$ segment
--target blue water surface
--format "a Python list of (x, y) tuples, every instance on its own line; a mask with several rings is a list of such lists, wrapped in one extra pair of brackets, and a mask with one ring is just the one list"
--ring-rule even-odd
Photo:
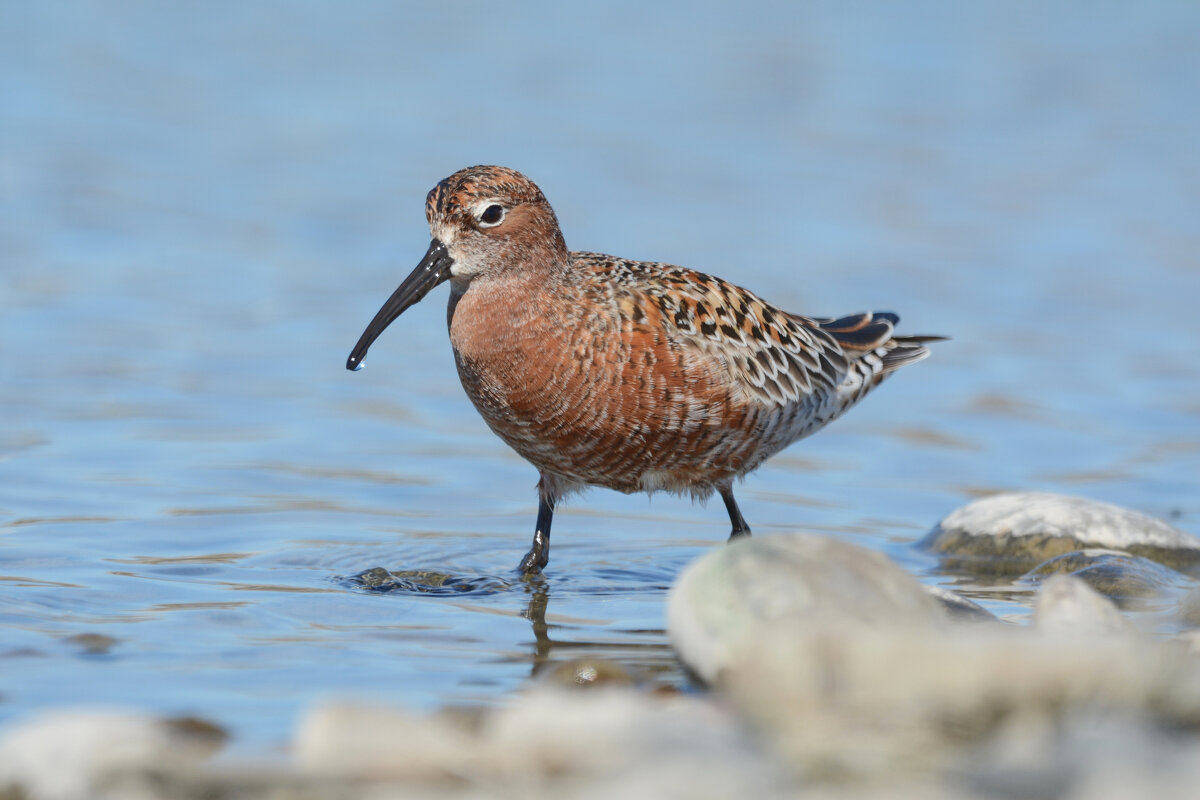
[[(186, 4), (71, 0), (6, 4), (0, 15), (0, 726), (56, 705), (112, 705), (205, 716), (229, 728), (238, 751), (269, 751), (285, 743), (297, 717), (320, 698), (351, 696), (418, 707), (501, 702), (547, 664), (587, 654), (617, 659), (642, 679), (685, 685), (663, 633), (665, 591), (686, 563), (724, 541), (729, 525), (721, 505), (595, 491), (567, 502), (556, 515), (553, 560), (544, 582), (523, 583), (512, 573), (533, 531), (536, 473), (489, 432), (458, 387), (445, 330), (444, 288), (406, 313), (375, 345), (366, 371), (347, 373), (344, 360), (363, 327), (428, 246), (423, 197), (437, 180), (470, 163), (508, 164), (537, 180), (556, 208), (570, 247), (688, 265), (747, 286), (784, 309), (819, 315), (894, 308), (905, 332), (950, 334), (931, 359), (899, 375), (837, 424), (774, 459), (743, 484), (738, 498), (756, 533), (810, 530), (886, 551), (933, 583), (947, 580), (911, 545), (944, 514), (981, 493), (1028, 488), (1081, 494), (1146, 511), (1200, 534), (1200, 150), (1200, 6), (1193, 3), (608, 3), (603, 6), (281, 2)], [(372, 591), (351, 580), (369, 568), (446, 576), (462, 591)], [(1020, 618), (1024, 595), (966, 586), (995, 612)], [(81, 646), (81, 633), (107, 637), (107, 646)]]

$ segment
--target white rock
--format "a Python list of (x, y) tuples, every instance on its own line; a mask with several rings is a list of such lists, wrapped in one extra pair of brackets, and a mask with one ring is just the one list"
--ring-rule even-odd
[(947, 631), (879, 630), (859, 628), (784, 639), (774, 646), (727, 668), (720, 685), (727, 698), (800, 770), (897, 780), (913, 775), (955, 770), (962, 743), (988, 740), (1004, 723), (1022, 719), (1032, 729), (1053, 728), (1066, 716), (1085, 711), (1125, 713), (1175, 726), (1200, 722), (1200, 675), (1181, 649), (1123, 636), (1057, 637), (1036, 635), (1027, 629), (998, 625), (959, 626)]
[(536, 776), (562, 776), (572, 778), (558, 784), (568, 797), (608, 797), (721, 798), (740, 796), (773, 796), (784, 781), (783, 772), (754, 746), (738, 720), (707, 699), (684, 695), (660, 699), (635, 690), (614, 686), (584, 691), (550, 688), (530, 692), (485, 719), (482, 731), (492, 750), (496, 767), (509, 786), (519, 786)]
[(1084, 545), (1121, 549), (1140, 546), (1168, 549), (1200, 550), (1200, 540), (1156, 518), (1111, 504), (1080, 497), (1040, 492), (1019, 492), (994, 495), (971, 502), (946, 516), (926, 541), (937, 549), (937, 541), (949, 536), (988, 537), (998, 539), (1019, 539), (1025, 537), (1047, 537), (1071, 539)]
[(739, 540), (713, 550), (687, 567), (673, 586), (668, 601), (668, 627), (672, 644), (683, 661), (702, 679), (713, 682), (725, 667), (788, 637), (817, 628), (841, 629), (851, 625), (893, 628), (932, 627), (945, 619), (939, 604), (912, 576), (881, 554), (842, 541), (809, 535), (772, 535)]
[(581, 690), (546, 685), (516, 696), (508, 706), (485, 710), (471, 721), (442, 712), (422, 715), (401, 710), (337, 704), (317, 708), (302, 723), (295, 750), (297, 768), (317, 778), (350, 781), (365, 779), (404, 787), (413, 796), (457, 797), (463, 781), (488, 788), (487, 796), (602, 798), (618, 797), (723, 798), (745, 794), (774, 798), (788, 782), (785, 773), (753, 744), (738, 720), (707, 699), (693, 696), (658, 697), (626, 686), (614, 685)]
[(208, 757), (222, 740), (214, 731), (192, 731), (167, 719), (130, 712), (106, 711), (50, 711), (10, 728), (0, 741), (0, 795), (5, 787), (21, 787), (18, 796), (43, 800), (81, 800), (97, 796), (97, 785), (109, 777), (131, 771), (182, 767)]
[(376, 779), (381, 778), (444, 778), (455, 770), (472, 769), (480, 758), (476, 735), (465, 724), (445, 713), (423, 714), (393, 707), (340, 702), (331, 702), (316, 707), (301, 720), (292, 751), (297, 767), (304, 772), (324, 776)]

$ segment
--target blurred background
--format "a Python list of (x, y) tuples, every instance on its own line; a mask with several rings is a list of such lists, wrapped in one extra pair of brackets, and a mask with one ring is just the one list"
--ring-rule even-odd
[[(197, 4), (70, 0), (0, 6), (0, 725), (48, 706), (98, 704), (202, 715), (230, 729), (237, 751), (271, 752), (315, 699), (351, 695), (421, 707), (501, 701), (549, 663), (587, 653), (617, 659), (644, 679), (685, 685), (663, 634), (663, 598), (676, 573), (729, 532), (721, 505), (595, 491), (567, 502), (556, 517), (553, 563), (544, 580), (524, 584), (512, 573), (533, 531), (536, 473), (489, 432), (459, 388), (445, 331), (444, 288), (404, 315), (374, 346), (368, 369), (351, 375), (343, 362), (365, 324), (428, 246), (423, 197), (437, 181), (464, 166), (490, 162), (520, 169), (539, 184), (557, 210), (569, 247), (687, 265), (735, 281), (785, 309), (819, 316), (893, 308), (905, 332), (951, 335), (930, 360), (900, 374), (837, 424), (774, 459), (747, 480), (738, 497), (755, 532), (811, 530), (882, 549), (933, 583), (952, 582), (910, 546), (944, 514), (982, 492), (1040, 488), (1119, 502), (1200, 534), (1200, 150), (1200, 5), (1191, 2), (611, 3), (585, 8), (560, 3), (224, 2)], [(1024, 615), (1022, 587), (962, 587), (1001, 616)], [(375, 590), (354, 577), (379, 566), (396, 577)]]

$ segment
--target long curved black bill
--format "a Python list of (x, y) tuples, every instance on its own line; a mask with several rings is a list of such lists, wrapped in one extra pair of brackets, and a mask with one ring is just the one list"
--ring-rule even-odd
[(427, 252), (415, 269), (401, 284), (383, 305), (368, 325), (350, 354), (346, 364), (347, 369), (354, 371), (361, 369), (368, 349), (383, 331), (404, 311), (419, 301), (433, 288), (450, 277), (450, 267), (453, 262), (444, 244), (435, 237), (431, 242)]

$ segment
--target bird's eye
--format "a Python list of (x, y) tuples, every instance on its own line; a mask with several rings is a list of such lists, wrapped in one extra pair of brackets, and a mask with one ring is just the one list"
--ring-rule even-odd
[(499, 224), (503, 219), (505, 210), (501, 205), (493, 204), (486, 207), (479, 216), (479, 222), (488, 227)]

